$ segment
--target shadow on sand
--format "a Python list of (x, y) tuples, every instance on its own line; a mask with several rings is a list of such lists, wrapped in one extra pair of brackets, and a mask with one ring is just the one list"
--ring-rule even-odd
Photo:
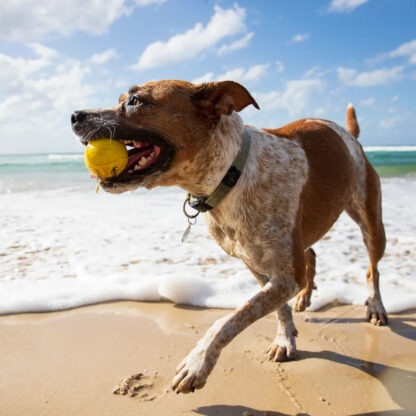
[[(397, 335), (398, 335), (413, 341), (416, 341), (416, 326), (411, 325), (405, 322), (416, 322), (416, 319), (411, 317), (405, 316), (396, 315), (394, 316), (389, 316), (389, 323), (388, 328)], [(313, 323), (317, 323), (322, 324), (329, 323), (333, 324), (342, 323), (368, 323), (364, 318), (336, 318), (328, 319), (330, 318), (309, 317), (307, 322)]]
[[(303, 360), (312, 359), (318, 359), (331, 361), (336, 363), (353, 367), (379, 380), (384, 386), (393, 400), (401, 409), (386, 411), (359, 413), (362, 416), (411, 416), (416, 414), (416, 372), (385, 365), (370, 361), (361, 360), (331, 351), (324, 350), (319, 352), (299, 351), (299, 359)], [(201, 407), (194, 409), (194, 413), (207, 416), (287, 416), (287, 414), (272, 410), (259, 410), (243, 406), (221, 405), (215, 405)], [(307, 416), (309, 413), (297, 413), (296, 416)]]

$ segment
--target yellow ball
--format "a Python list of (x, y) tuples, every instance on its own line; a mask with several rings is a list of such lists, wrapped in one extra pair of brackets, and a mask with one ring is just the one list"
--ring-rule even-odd
[(124, 144), (118, 141), (109, 139), (100, 139), (90, 142), (88, 145), (85, 152), (85, 165), (89, 171), (100, 178), (109, 178), (117, 176), (123, 172), (128, 162), (128, 153)]

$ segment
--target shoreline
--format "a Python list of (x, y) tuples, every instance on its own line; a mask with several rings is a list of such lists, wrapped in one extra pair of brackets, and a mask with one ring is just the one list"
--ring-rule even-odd
[[(305, 312), (294, 316), (298, 331), (298, 357), (295, 361), (277, 364), (268, 361), (264, 353), (275, 334), (275, 319), (271, 314), (252, 325), (225, 348), (205, 387), (190, 395), (176, 395), (169, 389), (175, 368), (214, 321), (231, 311), (220, 309), (208, 309), (164, 303), (112, 302), (63, 311), (0, 316), (0, 393), (0, 414), (19, 415), (170, 415), (189, 414), (214, 416), (285, 415), (307, 414), (312, 415), (410, 415), (416, 407), (416, 366), (414, 350), (416, 338), (416, 310), (390, 316), (391, 327), (374, 327), (364, 321), (364, 307), (347, 305), (327, 307), (317, 312)], [(139, 372), (143, 374), (143, 397), (130, 397), (111, 394), (120, 379)]]

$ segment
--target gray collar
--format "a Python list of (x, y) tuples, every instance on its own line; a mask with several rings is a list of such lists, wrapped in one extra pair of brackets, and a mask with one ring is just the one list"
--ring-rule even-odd
[(190, 207), (191, 207), (199, 212), (205, 212), (217, 207), (237, 182), (244, 168), (248, 155), (250, 147), (250, 137), (246, 128), (243, 126), (243, 135), (239, 151), (230, 167), (218, 186), (209, 196), (198, 197), (188, 193), (184, 206), (188, 203)]

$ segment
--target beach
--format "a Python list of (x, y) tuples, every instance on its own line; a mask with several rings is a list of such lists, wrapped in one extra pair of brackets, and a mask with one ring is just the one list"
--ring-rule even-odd
[[(387, 237), (387, 251), (380, 265), (380, 287), (385, 306), (390, 315), (390, 327), (374, 327), (364, 320), (365, 313), (367, 256), (358, 227), (344, 214), (324, 238), (314, 246), (317, 256), (316, 289), (308, 311), (294, 315), (298, 333), (298, 360), (280, 364), (268, 362), (265, 352), (275, 334), (275, 319), (271, 314), (252, 325), (225, 348), (204, 389), (187, 396), (171, 393), (170, 383), (177, 366), (213, 322), (244, 302), (259, 290), (258, 283), (238, 260), (228, 257), (209, 236), (201, 218), (182, 245), (181, 238), (188, 224), (181, 210), (185, 192), (176, 188), (135, 191), (120, 195), (95, 194), (95, 181), (89, 179), (80, 154), (0, 156), (0, 226), (2, 233), (0, 244), (0, 415), (177, 415), (181, 414), (222, 415), (411, 415), (415, 410), (416, 348), (416, 219), (413, 214), (416, 195), (416, 148), (404, 150), (367, 149), (381, 176), (383, 196), (383, 214)], [(137, 383), (139, 394), (135, 397), (112, 394), (120, 379), (139, 373)]]
[[(0, 414), (9, 416), (40, 415), (136, 415), (278, 416), (283, 415), (413, 415), (416, 407), (416, 363), (415, 359), (416, 311), (390, 316), (390, 327), (374, 327), (364, 321), (364, 306), (336, 306), (324, 311), (295, 314), (295, 322), (299, 331), (297, 360), (284, 363), (269, 362), (264, 352), (275, 335), (275, 319), (271, 314), (252, 325), (225, 348), (204, 388), (187, 395), (178, 395), (171, 391), (170, 384), (176, 367), (212, 322), (229, 311), (218, 309), (205, 309), (161, 303), (122, 302), (85, 307), (64, 312), (5, 316), (0, 318), (0, 393)], [(121, 379), (135, 373), (141, 373), (137, 397), (112, 394)]]

